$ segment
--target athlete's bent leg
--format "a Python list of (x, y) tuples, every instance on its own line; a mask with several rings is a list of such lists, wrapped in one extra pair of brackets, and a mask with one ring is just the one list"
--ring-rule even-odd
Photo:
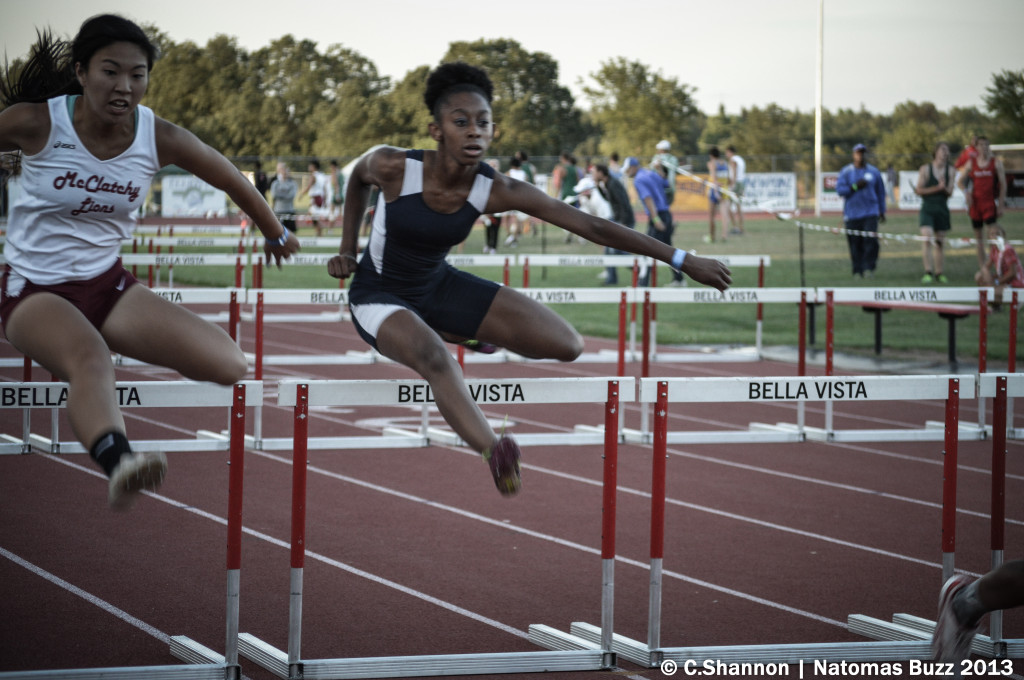
[(247, 363), (241, 350), (224, 330), (204, 320), (189, 310), (166, 300), (141, 285), (134, 285), (119, 299), (100, 330), (112, 351), (148, 363), (173, 369), (188, 379), (207, 381), (229, 385), (243, 378), (247, 369)]
[(30, 295), (17, 306), (6, 323), (7, 336), (14, 347), (37, 362), (57, 378), (69, 383), (67, 414), (73, 431), (79, 442), (89, 449), (104, 435), (112, 431), (125, 433), (125, 425), (115, 398), (115, 377), (109, 349), (101, 335), (77, 308), (57, 295), (43, 292)]
[(414, 370), (430, 384), (436, 406), (447, 423), (474, 450), (482, 452), (492, 447), (498, 439), (481, 411), (473, 399), (464, 381), (461, 369), (438, 334), (417, 316), (405, 309), (393, 313), (380, 325), (376, 337), (377, 348), (385, 356)]
[(528, 358), (573, 361), (583, 352), (583, 339), (571, 325), (549, 308), (530, 298), (510, 288), (502, 287), (498, 291), (477, 332), (477, 339), (503, 347)]

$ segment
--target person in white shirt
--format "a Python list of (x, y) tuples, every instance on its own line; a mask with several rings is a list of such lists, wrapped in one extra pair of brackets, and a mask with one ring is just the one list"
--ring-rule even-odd
[(321, 171), (320, 161), (313, 159), (308, 164), (309, 174), (299, 195), (309, 195), (310, 201), (309, 214), (312, 220), (312, 225), (316, 231), (317, 236), (321, 236), (320, 220), (330, 221), (332, 191), (330, 177)]
[(731, 227), (730, 234), (735, 235), (743, 235), (745, 232), (742, 200), (745, 187), (746, 164), (744, 159), (737, 154), (734, 146), (730, 145), (726, 147), (726, 156), (728, 163), (728, 187), (736, 197), (729, 214)]
[(108, 500), (114, 508), (125, 508), (141, 490), (154, 488), (162, 482), (167, 464), (163, 453), (132, 453), (117, 398), (111, 352), (173, 369), (190, 379), (233, 385), (247, 373), (247, 362), (238, 345), (220, 328), (143, 287), (120, 263), (121, 240), (130, 235), (152, 179), (161, 167), (174, 164), (227, 193), (267, 238), (266, 254), (279, 260), (298, 250), (297, 240), (289, 236), (253, 184), (225, 158), (188, 131), (159, 118), (139, 103), (146, 91), (157, 49), (139, 26), (117, 15), (99, 15), (86, 20), (70, 46), (43, 31), (25, 67), (0, 77), (0, 98), (7, 107), (0, 114), (0, 152), (20, 153), (21, 189), (11, 208), (4, 254), (7, 262), (0, 288), (0, 320), (9, 343), (69, 385), (66, 408), (75, 435), (108, 476)]

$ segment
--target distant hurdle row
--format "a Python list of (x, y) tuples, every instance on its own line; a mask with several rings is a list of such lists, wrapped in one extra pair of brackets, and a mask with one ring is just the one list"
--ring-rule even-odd
[[(141, 450), (177, 450), (227, 451), (230, 468), (227, 496), (227, 577), (225, 650), (222, 655), (188, 636), (171, 636), (170, 653), (186, 664), (140, 667), (122, 667), (19, 672), (0, 672), (0, 680), (175, 680), (241, 680), (238, 650), (240, 577), (242, 532), (242, 506), (246, 418), (246, 409), (263, 403), (263, 385), (258, 382), (246, 382), (227, 387), (183, 381), (175, 382), (152, 382), (118, 383), (116, 388), (120, 405), (125, 408), (225, 408), (229, 424), (226, 433), (199, 434), (195, 440), (134, 441), (132, 445)], [(0, 385), (0, 413), (41, 406), (55, 409), (64, 408), (67, 400), (67, 385), (63, 383), (21, 383), (14, 385)], [(66, 453), (85, 452), (81, 446), (75, 443), (59, 446), (55, 452)], [(21, 442), (12, 442), (4, 435), (0, 435), (0, 451), (12, 445), (21, 446)]]
[[(292, 409), (293, 479), (288, 651), (279, 650), (252, 635), (237, 632), (237, 587), (240, 565), (229, 538), (229, 616), (226, 659), (185, 639), (172, 640), (172, 654), (197, 666), (174, 675), (146, 675), (132, 669), (102, 677), (204, 678), (221, 677), (237, 653), (283, 678), (363, 678), (610, 669), (620, 657), (651, 668), (665, 661), (777, 662), (788, 663), (814, 659), (872, 661), (926, 659), (930, 654), (926, 631), (913, 638), (870, 642), (696, 647), (664, 647), (661, 638), (663, 564), (670, 404), (696, 403), (759, 403), (771, 401), (821, 402), (827, 400), (855, 402), (928, 399), (944, 402), (943, 495), (941, 518), (942, 572), (950, 575), (954, 567), (958, 423), (961, 395), (994, 397), (994, 424), (1005, 426), (1008, 399), (1024, 395), (1024, 375), (987, 374), (979, 379), (972, 376), (885, 376), (797, 378), (604, 378), (496, 380), (468, 380), (473, 397), (483, 405), (546, 404), (603, 404), (603, 425), (598, 439), (588, 432), (587, 443), (602, 446), (603, 470), (601, 536), (601, 625), (573, 622), (568, 633), (541, 624), (528, 627), (530, 640), (548, 652), (531, 652), (322, 659), (305, 659), (301, 652), (303, 570), (305, 557), (306, 455), (311, 448), (368, 448), (372, 443), (334, 439), (317, 441), (308, 435), (312, 408), (340, 406), (408, 406), (412, 402), (432, 402), (425, 381), (408, 380), (280, 382), (276, 404)], [(654, 404), (649, 612), (647, 641), (639, 642), (614, 633), (614, 582), (617, 478), (618, 414), (623, 404), (635, 401)], [(261, 382), (233, 388), (153, 382), (148, 385), (119, 384), (120, 400), (128, 406), (221, 406), (230, 392), (231, 424), (227, 445), (232, 453), (232, 509), (240, 516), (241, 462), (234, 457), (241, 447), (246, 405), (255, 406), (262, 399)], [(10, 408), (60, 405), (60, 384), (11, 385), (12, 392), (0, 392), (0, 403)], [(989, 639), (976, 639), (976, 652), (1024, 656), (1024, 642)], [(993, 505), (1006, 469), (995, 458), (1000, 446), (1005, 459), (1005, 436), (994, 438)], [(210, 451), (224, 447), (225, 436), (214, 433), (200, 438)], [(537, 437), (520, 439), (524, 445), (567, 442), (564, 438)], [(425, 446), (431, 442), (399, 433), (410, 445)], [(993, 533), (993, 549), (1002, 553), (1001, 537)]]
[[(577, 362), (617, 363), (616, 375), (624, 376), (627, 362), (639, 362), (641, 377), (650, 377), (653, 363), (720, 361), (755, 361), (761, 358), (761, 306), (772, 303), (789, 303), (798, 306), (798, 376), (806, 375), (807, 346), (805, 328), (808, 307), (820, 300), (851, 302), (902, 299), (925, 295), (931, 299), (967, 301), (979, 300), (979, 373), (987, 372), (987, 303), (992, 290), (973, 288), (926, 289), (837, 289), (762, 288), (729, 290), (724, 293), (702, 288), (622, 288), (518, 289), (543, 304), (618, 304), (618, 340), (616, 349), (583, 354)], [(254, 351), (246, 355), (258, 380), (263, 380), (265, 365), (356, 365), (388, 361), (370, 348), (341, 354), (266, 355), (263, 344), (266, 322), (339, 321), (347, 317), (348, 292), (342, 289), (229, 289), (173, 288), (153, 291), (178, 304), (227, 305), (227, 311), (203, 314), (209, 321), (227, 323), (230, 335), (240, 342), (242, 321), (253, 322)], [(755, 347), (739, 351), (715, 353), (657, 351), (657, 304), (755, 304), (758, 309)], [(760, 441), (781, 441), (814, 438), (848, 441), (883, 441), (887, 437), (935, 439), (941, 436), (933, 426), (913, 435), (904, 431), (889, 433), (878, 430), (842, 432), (833, 428), (832, 405), (828, 403), (824, 427), (806, 427), (802, 403), (795, 424), (756, 425), (754, 438)], [(1009, 372), (1016, 372), (1018, 291), (1004, 291), (1004, 301), (1009, 300)], [(527, 361), (504, 350), (492, 355), (467, 354), (460, 346), (456, 351), (461, 362), (492, 362)], [(829, 303), (825, 366), (826, 375), (834, 374), (834, 335), (833, 306)], [(327, 306), (330, 311), (272, 314), (266, 308), (276, 306)], [(625, 439), (644, 441), (650, 436), (649, 422), (645, 414), (638, 429), (622, 428)], [(642, 344), (637, 345), (637, 322), (629, 313), (639, 304), (642, 309)], [(976, 428), (964, 424), (976, 438), (986, 437), (983, 408)], [(684, 433), (674, 443), (697, 443), (698, 433)], [(751, 441), (752, 433), (735, 433), (735, 438)], [(116, 356), (119, 365), (132, 365), (136, 362)], [(30, 365), (26, 364), (23, 381), (31, 381)], [(0, 365), (13, 365), (20, 360), (3, 359)], [(1015, 438), (1022, 435), (1015, 429), (1011, 429)]]

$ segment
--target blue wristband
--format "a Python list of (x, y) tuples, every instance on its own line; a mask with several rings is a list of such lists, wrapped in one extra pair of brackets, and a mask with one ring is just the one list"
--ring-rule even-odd
[(673, 268), (677, 270), (681, 270), (683, 264), (686, 256), (686, 252), (680, 249), (676, 249), (672, 256), (670, 264)]
[(279, 238), (273, 239), (267, 237), (266, 241), (268, 245), (275, 246), (283, 246), (287, 245), (288, 239), (288, 232), (286, 229)]

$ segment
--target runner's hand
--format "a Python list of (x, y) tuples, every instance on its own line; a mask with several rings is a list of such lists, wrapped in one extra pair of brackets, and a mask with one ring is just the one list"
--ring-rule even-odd
[(264, 241), (264, 251), (267, 264), (274, 262), (280, 269), (282, 259), (287, 259), (300, 250), (300, 245), (298, 240), (294, 234), (290, 232), (286, 232), (288, 237), (287, 242), (283, 245), (273, 245), (268, 241)]
[(720, 261), (714, 259), (702, 257), (689, 253), (682, 264), (682, 272), (697, 282), (714, 288), (723, 292), (730, 286), (732, 282), (730, 269)]

